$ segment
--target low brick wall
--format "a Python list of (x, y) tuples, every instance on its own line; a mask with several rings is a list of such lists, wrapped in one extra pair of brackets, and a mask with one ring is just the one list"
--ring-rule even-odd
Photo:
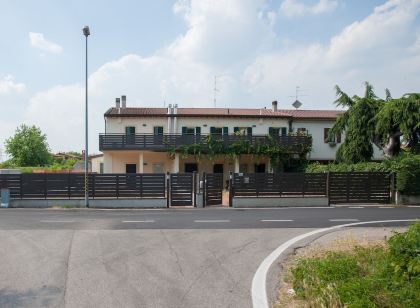
[[(149, 199), (99, 199), (89, 200), (90, 208), (166, 208), (167, 204), (166, 199), (158, 198), (153, 198)], [(45, 200), (11, 200), (10, 205), (8, 206), (15, 208), (47, 208), (57, 206), (61, 206), (84, 207), (84, 200), (78, 199), (55, 199), (57, 200), (50, 199)]]
[(272, 197), (261, 198), (253, 197), (234, 197), (233, 200), (233, 208), (245, 208), (268, 207), (297, 207), (301, 206), (303, 207), (320, 206), (328, 206), (328, 197), (284, 197), (280, 198)]
[(420, 196), (410, 195), (404, 195), (399, 192), (397, 192), (395, 198), (395, 203), (398, 205), (420, 205)]

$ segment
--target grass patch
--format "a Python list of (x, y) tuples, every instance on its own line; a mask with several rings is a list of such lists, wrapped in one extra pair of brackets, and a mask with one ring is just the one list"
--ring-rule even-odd
[(407, 232), (396, 234), (386, 241), (385, 245), (359, 246), (343, 251), (330, 251), (316, 256), (299, 258), (291, 268), (289, 280), (290, 286), (296, 291), (295, 304), (287, 306), (297, 307), (420, 307), (420, 223), (411, 225)]

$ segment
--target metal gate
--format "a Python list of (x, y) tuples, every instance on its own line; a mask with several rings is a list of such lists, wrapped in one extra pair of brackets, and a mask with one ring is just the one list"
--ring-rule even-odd
[(329, 188), (328, 190), (330, 203), (334, 204), (343, 203), (390, 203), (390, 183), (391, 174), (384, 172), (331, 172), (329, 175)]
[(177, 173), (178, 174), (170, 174), (170, 204), (173, 206), (188, 206), (194, 205), (194, 173), (185, 173), (181, 174)]
[(214, 205), (221, 205), (222, 203), (223, 191), (223, 174), (221, 173), (215, 173), (209, 174), (203, 173), (204, 179), (204, 196), (205, 206)]

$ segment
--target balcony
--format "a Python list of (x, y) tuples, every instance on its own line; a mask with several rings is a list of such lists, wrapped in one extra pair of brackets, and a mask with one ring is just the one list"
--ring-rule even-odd
[[(133, 135), (119, 134), (99, 134), (99, 148), (101, 151), (112, 150), (146, 150), (160, 152), (170, 151), (170, 149), (177, 148), (183, 145), (199, 144), (200, 143), (206, 144), (209, 135), (192, 135), (170, 134), (159, 135), (147, 134), (137, 134)], [(251, 145), (264, 144), (274, 139), (277, 143), (285, 147), (291, 152), (299, 152), (302, 146), (306, 146), (311, 144), (311, 137), (307, 135), (285, 135), (277, 136), (257, 135), (248, 136), (246, 135), (212, 135), (215, 139), (220, 140), (227, 146), (236, 142), (245, 140), (250, 142)]]

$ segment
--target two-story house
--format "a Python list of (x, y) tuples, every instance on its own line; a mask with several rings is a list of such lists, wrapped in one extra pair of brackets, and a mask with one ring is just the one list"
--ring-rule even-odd
[(220, 156), (209, 160), (204, 154), (199, 160), (192, 155), (184, 155), (174, 150), (178, 147), (187, 144), (193, 144), (201, 142), (209, 135), (215, 136), (227, 144), (234, 142), (239, 138), (248, 140), (252, 143), (263, 142), (268, 135), (274, 136), (279, 143), (292, 147), (304, 143), (311, 142), (309, 135), (312, 139), (312, 149), (308, 156), (309, 160), (326, 162), (334, 160), (336, 151), (345, 136), (337, 136), (332, 140), (328, 140), (328, 131), (333, 125), (340, 111), (332, 110), (292, 110), (278, 109), (276, 101), (272, 102), (271, 108), (257, 108), (253, 109), (235, 108), (179, 108), (175, 105), (164, 108), (134, 107), (127, 107), (125, 95), (121, 102), (117, 97), (115, 107), (110, 108), (104, 115), (105, 119), (105, 132), (100, 135), (100, 150), (104, 153), (103, 168), (104, 173), (129, 173), (196, 172), (223, 173), (227, 177), (230, 171), (235, 172), (270, 172), (272, 168), (268, 157), (262, 157), (256, 162), (251, 155), (244, 153), (236, 157)]

